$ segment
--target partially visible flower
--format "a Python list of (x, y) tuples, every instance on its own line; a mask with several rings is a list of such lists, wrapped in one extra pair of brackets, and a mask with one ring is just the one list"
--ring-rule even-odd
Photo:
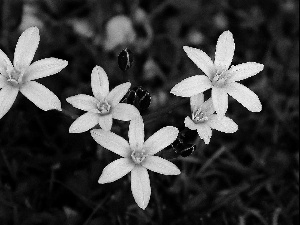
[(234, 121), (227, 117), (223, 116), (216, 115), (213, 104), (212, 99), (210, 99), (204, 102), (204, 94), (199, 94), (191, 97), (190, 101), (192, 113), (192, 118), (186, 117), (184, 122), (186, 127), (192, 130), (197, 130), (198, 134), (199, 134), (200, 138), (204, 140), (205, 144), (209, 144), (212, 136), (212, 130), (214, 129), (226, 133), (235, 133), (238, 129), (238, 125)]
[(190, 44), (193, 45), (199, 45), (203, 43), (205, 39), (205, 36), (198, 30), (194, 28), (192, 29), (190, 29), (187, 35), (187, 39)]
[(88, 20), (89, 19), (83, 18), (73, 18), (67, 21), (72, 27), (74, 31), (75, 32), (79, 35), (88, 38), (93, 38), (95, 35), (94, 31), (91, 26), (91, 25)]
[(219, 13), (215, 15), (213, 19), (215, 25), (218, 29), (223, 30), (227, 29), (229, 24), (227, 16), (223, 13)]
[(14, 56), (14, 62), (12, 63), (4, 52), (0, 50), (0, 119), (7, 113), (12, 106), (16, 98), (19, 91), (26, 97), (42, 110), (47, 111), (52, 109), (61, 110), (61, 103), (57, 96), (44, 86), (34, 81), (34, 80), (56, 74), (66, 67), (68, 63), (67, 61), (54, 58), (48, 58), (37, 61), (31, 64), (40, 40), (39, 31), (37, 27), (32, 27), (24, 31), (20, 37), (16, 46)]
[(20, 25), (19, 26), (20, 31), (22, 31), (22, 32), (29, 28), (34, 26), (40, 28), (38, 29), (43, 29), (44, 27), (44, 23), (38, 16), (38, 11), (37, 7), (33, 4), (29, 2), (30, 3), (24, 3), (23, 8), (22, 20)]
[(117, 47), (121, 45), (126, 45), (134, 43), (136, 39), (136, 34), (133, 25), (132, 21), (129, 17), (122, 15), (118, 15), (109, 20), (106, 26), (106, 37), (105, 41), (104, 46), (107, 51), (110, 51)]
[(264, 65), (252, 62), (244, 63), (230, 68), (233, 58), (235, 49), (235, 45), (232, 33), (229, 31), (225, 31), (219, 38), (216, 49), (215, 59), (214, 63), (209, 56), (201, 50), (185, 46), (184, 49), (188, 56), (206, 75), (199, 75), (193, 76), (184, 80), (175, 86), (170, 92), (177, 96), (188, 97), (196, 95), (212, 88), (212, 98), (214, 107), (219, 115), (223, 116), (226, 114), (228, 107), (228, 93), (251, 112), (259, 112), (263, 109), (261, 103), (257, 95), (245, 86), (237, 82), (253, 76), (257, 74), (263, 70)]
[(98, 182), (101, 184), (114, 182), (131, 172), (131, 188), (134, 199), (140, 208), (145, 209), (149, 202), (151, 194), (151, 189), (149, 177), (147, 169), (164, 175), (180, 175), (180, 170), (174, 164), (164, 159), (154, 155), (173, 143), (177, 137), (179, 132), (177, 128), (169, 126), (162, 128), (145, 141), (144, 140), (144, 124), (141, 116), (139, 116), (131, 121), (128, 134), (129, 138), (129, 142), (114, 133), (101, 130), (92, 130), (91, 133), (96, 142), (105, 148), (123, 157), (111, 163), (105, 167), (101, 176)]
[(140, 115), (139, 111), (134, 106), (120, 102), (125, 95), (129, 89), (131, 85), (129, 82), (119, 85), (109, 92), (109, 81), (106, 72), (100, 66), (96, 66), (93, 70), (91, 76), (91, 84), (92, 90), (94, 97), (87, 95), (81, 94), (67, 98), (67, 102), (77, 108), (87, 112), (74, 121), (69, 130), (70, 133), (80, 133), (85, 132), (89, 130), (98, 124), (99, 124), (101, 128), (107, 131), (111, 130), (113, 122), (113, 118), (124, 121), (129, 121), (135, 117)]

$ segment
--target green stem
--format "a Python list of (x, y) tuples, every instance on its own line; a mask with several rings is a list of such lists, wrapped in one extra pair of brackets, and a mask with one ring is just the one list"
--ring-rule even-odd
[(158, 111), (152, 113), (146, 114), (148, 115), (143, 116), (144, 122), (146, 124), (150, 123), (159, 118), (165, 117), (167, 116), (175, 110), (173, 109), (175, 109), (189, 102), (189, 98), (185, 98), (185, 99), (180, 100), (177, 102), (173, 104), (166, 106), (162, 108)]

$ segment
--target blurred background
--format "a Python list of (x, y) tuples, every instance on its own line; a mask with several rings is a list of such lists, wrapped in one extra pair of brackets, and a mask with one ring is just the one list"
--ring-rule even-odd
[[(15, 46), (22, 31), (33, 25), (40, 29), (41, 41), (34, 60), (55, 56), (69, 61), (69, 66), (57, 75), (45, 78), (40, 81), (60, 98), (67, 113), (43, 112), (20, 94), (12, 109), (0, 121), (0, 225), (50, 225), (65, 224), (103, 225), (159, 224), (178, 225), (186, 224), (213, 225), (286, 225), (299, 224), (299, 0), (289, 0), (139, 0), (0, 0), (0, 48), (12, 59)], [(258, 75), (242, 82), (259, 95), (264, 107), (262, 113), (250, 113), (235, 101), (231, 101), (228, 115), (241, 127), (236, 134), (214, 133), (210, 145), (205, 145), (199, 138), (192, 141), (198, 146), (190, 157), (168, 156), (173, 149), (166, 150), (162, 153), (182, 170), (181, 176), (171, 177), (150, 173), (152, 192), (150, 203), (145, 211), (138, 208), (131, 194), (129, 175), (111, 184), (99, 185), (97, 181), (104, 167), (119, 157), (97, 145), (88, 132), (81, 134), (69, 134), (68, 130), (75, 117), (83, 113), (66, 103), (65, 98), (81, 93), (91, 95), (90, 75), (95, 64), (103, 67), (109, 76), (111, 88), (129, 79), (133, 87), (141, 86), (152, 95), (150, 108), (141, 112), (146, 119), (146, 137), (166, 125), (172, 125), (184, 130), (184, 118), (191, 113), (187, 100), (177, 107), (177, 103), (182, 100), (169, 94), (170, 89), (181, 80), (201, 72), (183, 52), (182, 46), (186, 45), (199, 48), (213, 57), (218, 36), (225, 30), (230, 30), (235, 36), (236, 52), (233, 64), (252, 62), (264, 63), (266, 69)], [(118, 53), (127, 46), (133, 53), (134, 61), (132, 68), (124, 73), (118, 66)], [(113, 131), (125, 137), (128, 127), (127, 123), (115, 122)]]

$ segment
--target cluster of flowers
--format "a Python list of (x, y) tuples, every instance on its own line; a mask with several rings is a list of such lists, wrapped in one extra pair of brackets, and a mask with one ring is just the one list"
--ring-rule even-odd
[[(67, 102), (86, 113), (78, 118), (70, 127), (69, 133), (82, 133), (90, 130), (92, 136), (98, 144), (122, 157), (106, 166), (98, 182), (101, 184), (113, 182), (131, 172), (131, 186), (133, 197), (140, 208), (145, 209), (149, 203), (151, 192), (148, 170), (166, 175), (180, 175), (180, 170), (172, 163), (155, 155), (175, 141), (179, 132), (176, 127), (168, 126), (161, 129), (155, 133), (145, 141), (144, 126), (143, 118), (135, 106), (120, 102), (131, 86), (129, 82), (119, 85), (110, 91), (108, 76), (101, 67), (97, 66), (93, 70), (91, 76), (91, 86), (94, 97), (82, 94), (67, 98)], [(190, 97), (190, 103), (193, 117), (185, 117), (185, 126), (192, 130), (197, 130), (200, 137), (205, 143), (209, 144), (213, 129), (231, 134), (238, 130), (237, 124), (225, 116), (228, 106), (228, 94), (234, 98), (252, 112), (259, 112), (263, 108), (258, 98), (251, 90), (236, 82), (255, 75), (263, 70), (263, 65), (256, 63), (247, 63), (230, 67), (234, 54), (235, 46), (232, 34), (228, 31), (222, 34), (218, 40), (215, 63), (205, 53), (200, 50), (188, 47), (183, 47), (189, 57), (206, 75), (198, 75), (185, 79), (170, 91), (175, 95), (185, 97)], [(38, 107), (45, 111), (53, 109), (61, 111), (61, 101), (48, 89), (34, 80), (58, 73), (68, 65), (66, 61), (54, 58), (50, 58), (37, 61), (31, 64), (40, 39), (39, 31), (35, 26), (23, 32), (18, 41), (15, 51), (13, 65), (4, 52), (0, 50), (0, 119), (7, 113), (12, 106), (19, 91)], [(129, 121), (128, 141), (111, 131), (113, 120)], [(212, 97), (205, 101), (203, 92), (208, 90), (212, 87)], [(92, 129), (98, 124), (102, 129)]]

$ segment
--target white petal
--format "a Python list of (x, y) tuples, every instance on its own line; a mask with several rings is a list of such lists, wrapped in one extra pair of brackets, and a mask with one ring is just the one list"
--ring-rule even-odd
[(7, 74), (6, 73), (7, 69), (12, 69), (13, 67), (13, 66), (10, 60), (6, 54), (0, 49), (0, 75), (3, 74), (1, 75), (6, 77)]
[(135, 165), (131, 159), (127, 158), (122, 158), (117, 160), (116, 160), (111, 163), (105, 167), (98, 181), (99, 184), (111, 183), (123, 177), (133, 170), (135, 166)]
[(112, 112), (113, 118), (118, 120), (125, 121), (129, 121), (136, 117), (140, 116), (140, 114), (138, 110), (135, 106), (128, 104), (122, 103), (118, 103), (112, 110)]
[(235, 99), (250, 111), (253, 112), (258, 112), (262, 111), (262, 105), (260, 101), (258, 96), (253, 92), (249, 89), (243, 85), (238, 83), (237, 83), (234, 82), (227, 85), (226, 89), (229, 95), (233, 97)]
[(227, 31), (220, 35), (220, 36), (218, 40), (216, 48), (215, 61), (215, 67), (216, 65), (218, 71), (221, 71), (228, 70), (232, 62), (234, 55), (235, 48), (235, 44), (234, 40), (233, 35), (230, 31)]
[(33, 59), (39, 43), (40, 39), (39, 31), (37, 27), (33, 27), (26, 29), (21, 35), (16, 46), (14, 56), (14, 64), (16, 69), (20, 71), (22, 71), (28, 67), (32, 61)]
[(83, 114), (83, 115), (76, 119), (70, 127), (69, 129), (69, 133), (82, 133), (87, 131), (91, 129), (97, 125), (98, 124), (99, 116), (98, 114), (88, 112), (88, 113)]
[(98, 122), (99, 124), (102, 129), (106, 131), (110, 131), (112, 127), (113, 122), (113, 118), (111, 114), (106, 114), (108, 115), (104, 115), (97, 118), (99, 119)]
[(200, 94), (192, 96), (190, 99), (190, 103), (192, 112), (195, 112), (204, 102), (204, 95), (205, 94), (201, 93)]
[(91, 96), (86, 95), (82, 94), (78, 94), (80, 95), (73, 96), (66, 99), (66, 101), (72, 105), (74, 107), (80, 109), (84, 111), (89, 111), (97, 109), (97, 105), (98, 101), (97, 99)]
[(165, 175), (178, 175), (181, 173), (177, 166), (169, 161), (157, 156), (149, 156), (142, 162), (142, 166), (154, 172)]
[(190, 47), (184, 46), (183, 48), (186, 53), (188, 56), (197, 66), (199, 68), (210, 78), (212, 78), (212, 77), (216, 71), (215, 72), (215, 67), (213, 62), (209, 56), (204, 52), (198, 49)]
[(96, 129), (91, 131), (91, 134), (95, 141), (103, 147), (125, 158), (130, 157), (131, 152), (129, 144), (125, 139), (111, 132), (105, 131), (101, 129)]
[(193, 120), (189, 117), (186, 117), (184, 122), (185, 126), (186, 127), (190, 129), (191, 130), (197, 130), (197, 124), (195, 124)]
[(144, 146), (144, 148), (147, 154), (152, 155), (153, 155), (157, 153), (165, 148), (171, 144), (175, 141), (177, 137), (179, 132), (177, 128), (172, 126), (168, 126), (161, 129), (155, 133), (145, 141)]
[(30, 81), (22, 86), (20, 90), (22, 94), (35, 104), (36, 106), (45, 111), (51, 110), (53, 109), (61, 111), (61, 103), (57, 96), (47, 88), (41, 84), (38, 83), (34, 81)]
[(228, 95), (225, 89), (224, 88), (220, 88), (214, 87), (212, 89), (212, 97), (214, 109), (215, 109), (218, 115), (223, 116), (225, 115), (228, 109)]
[(141, 166), (137, 166), (132, 170), (131, 175), (131, 188), (134, 199), (138, 206), (144, 210), (145, 210), (150, 200), (151, 193), (151, 189), (149, 175), (147, 169)]
[(0, 90), (0, 119), (9, 111), (13, 104), (17, 96), (19, 90), (18, 89), (8, 85), (4, 87)]
[(200, 138), (204, 140), (205, 144), (207, 144), (207, 146), (210, 142), (210, 140), (212, 136), (212, 129), (205, 123), (201, 124), (197, 124), (197, 131)]
[(143, 148), (144, 140), (144, 125), (143, 118), (140, 116), (139, 116), (135, 118), (130, 122), (128, 134), (130, 146), (131, 146), (131, 149), (138, 150), (142, 149)]
[(207, 90), (211, 88), (212, 86), (211, 82), (207, 76), (201, 75), (197, 75), (185, 79), (176, 85), (172, 88), (171, 93), (177, 96), (185, 97), (189, 97), (202, 93)]
[(7, 80), (8, 79), (0, 74), (0, 89), (1, 89), (6, 86), (8, 85)]
[(64, 60), (53, 58), (47, 58), (35, 62), (29, 66), (29, 67), (26, 71), (24, 77), (25, 81), (29, 81), (34, 80), (53, 75), (60, 72), (63, 69), (68, 65), (68, 62)]
[(251, 62), (247, 62), (249, 63), (245, 63), (235, 66), (233, 66), (228, 72), (228, 73), (230, 76), (228, 80), (230, 82), (234, 82), (243, 80), (256, 75), (264, 69), (264, 65), (262, 64)]
[(214, 115), (212, 116), (211, 116), (209, 121), (207, 121), (207, 124), (213, 129), (217, 130), (221, 132), (228, 133), (235, 133), (238, 129), (238, 125), (231, 119), (227, 117), (223, 116)]
[(91, 76), (91, 85), (94, 96), (100, 101), (102, 101), (108, 95), (109, 91), (109, 82), (108, 77), (106, 73), (102, 67), (98, 66), (96, 66), (93, 70)]
[(116, 106), (122, 99), (125, 96), (129, 89), (132, 83), (128, 82), (117, 86), (109, 93), (107, 97), (107, 101), (113, 106)]
[(204, 113), (205, 111), (206, 116), (207, 116), (211, 115), (215, 113), (215, 109), (214, 107), (212, 98), (210, 98), (202, 104), (201, 108)]

